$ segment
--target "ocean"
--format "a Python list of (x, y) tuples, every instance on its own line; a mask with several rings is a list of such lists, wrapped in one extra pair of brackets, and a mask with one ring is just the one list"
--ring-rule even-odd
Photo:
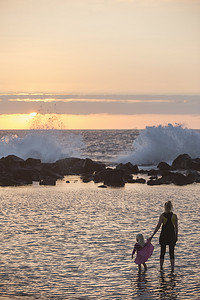
[[(72, 299), (82, 300), (105, 299), (127, 300), (132, 299), (199, 299), (200, 290), (199, 281), (200, 262), (199, 255), (199, 209), (200, 184), (195, 183), (187, 186), (164, 185), (158, 186), (149, 186), (145, 184), (127, 184), (122, 188), (99, 189), (94, 182), (82, 183), (78, 176), (66, 176), (65, 180), (58, 180), (56, 186), (40, 186), (36, 181), (32, 185), (17, 187), (0, 187), (0, 299), (53, 299), (57, 300)], [(13, 154), (25, 159), (29, 157), (39, 158), (44, 162), (52, 162), (65, 157), (87, 157), (104, 162), (109, 166), (114, 166), (118, 163), (130, 161), (144, 168), (156, 167), (157, 163), (161, 161), (171, 162), (178, 154), (187, 153), (192, 157), (200, 157), (200, 131), (170, 125), (165, 126), (149, 127), (144, 130), (58, 130), (0, 131), (0, 157)], [(146, 239), (151, 235), (163, 210), (164, 202), (171, 200), (179, 220), (179, 237), (175, 250), (175, 272), (171, 275), (168, 251), (165, 260), (163, 274), (159, 270), (159, 232), (153, 237), (154, 253), (147, 263), (148, 271), (138, 274), (137, 267), (131, 257), (136, 235), (141, 232)]]

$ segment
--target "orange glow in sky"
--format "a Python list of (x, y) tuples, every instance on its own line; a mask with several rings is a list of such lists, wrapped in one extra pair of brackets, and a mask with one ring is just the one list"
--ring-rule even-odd
[[(139, 0), (111, 0), (107, 1), (75, 0), (55, 0), (47, 1), (35, 0), (25, 1), (9, 0), (0, 2), (0, 42), (1, 46), (0, 65), (0, 129), (9, 128), (29, 128), (39, 122), (48, 123), (47, 127), (80, 128), (143, 128), (147, 125), (179, 122), (184, 123), (193, 128), (200, 128), (200, 98), (196, 98), (192, 103), (173, 101), (161, 98), (155, 100), (126, 99), (126, 104), (121, 98), (116, 105), (116, 110), (112, 110), (111, 104), (115, 105), (115, 100), (105, 98), (104, 104), (97, 98), (93, 99), (88, 97), (85, 102), (84, 95), (196, 95), (200, 95), (200, 17), (200, 2), (193, 0)], [(54, 98), (54, 94), (83, 95), (82, 99), (78, 98)], [(16, 96), (13, 101), (11, 96), (6, 98), (5, 94)], [(28, 94), (36, 97), (29, 99)], [(47, 116), (51, 114), (48, 121)]]
[(110, 115), (106, 114), (84, 115), (64, 115), (46, 114), (44, 115), (38, 114), (34, 116), (30, 114), (18, 114), (14, 115), (0, 115), (0, 128), (3, 129), (143, 129), (147, 126), (156, 126), (161, 124), (166, 125), (169, 123), (175, 124), (176, 123), (182, 124), (188, 128), (192, 128), (199, 129), (199, 121), (200, 121), (198, 116), (186, 115), (183, 121), (182, 115), (154, 115), (150, 114), (142, 115)]

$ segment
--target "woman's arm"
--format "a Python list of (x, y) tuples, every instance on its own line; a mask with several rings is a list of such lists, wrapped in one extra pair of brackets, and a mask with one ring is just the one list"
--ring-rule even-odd
[(156, 226), (154, 231), (151, 237), (149, 238), (152, 239), (155, 234), (156, 234), (159, 229), (161, 225), (163, 220), (163, 216), (161, 215), (158, 222), (157, 226)]

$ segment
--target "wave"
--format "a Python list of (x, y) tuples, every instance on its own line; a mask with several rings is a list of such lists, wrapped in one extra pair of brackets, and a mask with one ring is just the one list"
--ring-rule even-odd
[(4, 157), (8, 155), (15, 155), (21, 158), (26, 159), (30, 157), (33, 158), (41, 159), (42, 162), (54, 162), (57, 160), (68, 157), (81, 157), (81, 150), (84, 145), (81, 135), (73, 134), (63, 135), (55, 130), (51, 130), (40, 132), (36, 130), (20, 138), (17, 134), (11, 135), (6, 135), (0, 139), (0, 157)]
[(121, 162), (123, 163), (130, 162), (134, 164), (143, 165), (155, 165), (162, 161), (170, 163), (180, 154), (187, 153), (193, 158), (200, 157), (200, 133), (197, 131), (191, 129), (183, 128), (182, 125), (175, 125), (169, 124), (166, 126), (159, 125), (159, 126), (146, 127), (146, 129), (140, 132), (139, 136), (134, 140), (133, 145), (134, 150), (127, 154), (118, 157), (117, 162)]

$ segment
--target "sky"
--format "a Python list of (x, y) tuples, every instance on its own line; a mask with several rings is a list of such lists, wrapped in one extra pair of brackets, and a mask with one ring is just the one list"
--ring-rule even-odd
[(145, 128), (145, 126), (173, 123), (180, 123), (187, 127), (200, 129), (200, 0), (65, 0), (0, 0), (0, 129), (16, 129), (32, 128), (37, 126), (76, 129), (118, 129)]

